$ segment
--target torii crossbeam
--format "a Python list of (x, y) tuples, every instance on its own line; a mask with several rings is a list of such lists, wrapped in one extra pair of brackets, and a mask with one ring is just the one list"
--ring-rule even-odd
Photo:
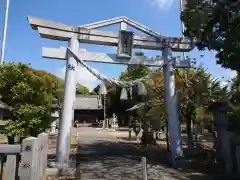
[[(56, 59), (67, 60), (66, 67), (65, 84), (64, 99), (59, 132), (57, 150), (57, 161), (63, 163), (69, 161), (70, 143), (70, 130), (72, 125), (74, 101), (76, 88), (75, 77), (75, 69), (77, 66), (76, 58), (87, 61), (108, 63), (117, 64), (144, 64), (150, 66), (161, 66), (165, 64), (164, 68), (165, 99), (167, 103), (168, 111), (168, 120), (171, 143), (171, 149), (173, 161), (174, 161), (176, 156), (181, 156), (181, 144), (180, 125), (179, 118), (176, 106), (175, 87), (174, 74), (173, 72), (174, 68), (189, 68), (189, 60), (185, 61), (175, 58), (171, 56), (171, 51), (180, 52), (186, 52), (191, 51), (194, 47), (195, 41), (190, 39), (179, 37), (168, 37), (162, 36), (158, 33), (154, 32), (126, 17), (121, 17), (89, 24), (77, 27), (31, 17), (28, 17), (28, 20), (33, 29), (38, 31), (41, 37), (51, 39), (65, 41), (69, 41), (69, 49), (71, 49), (71, 54), (64, 48), (43, 48), (42, 57)], [(121, 23), (120, 30), (127, 30), (127, 25), (133, 26), (148, 35), (146, 36), (140, 36), (134, 35), (132, 41), (133, 48), (147, 49), (152, 50), (158, 50), (162, 51), (162, 56), (148, 57), (133, 57), (129, 59), (118, 58), (116, 55), (112, 55), (101, 53), (84, 52), (79, 49), (79, 43), (83, 43), (113, 46), (119, 46), (119, 33), (109, 32), (93, 29), (96, 28), (112, 25), (111, 24)]]

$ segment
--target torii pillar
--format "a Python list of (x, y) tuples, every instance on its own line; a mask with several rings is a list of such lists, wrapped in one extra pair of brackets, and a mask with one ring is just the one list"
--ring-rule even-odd
[(181, 158), (183, 155), (181, 140), (180, 122), (179, 118), (179, 114), (177, 106), (177, 101), (175, 84), (174, 71), (173, 63), (171, 60), (168, 64), (167, 61), (171, 58), (172, 52), (171, 54), (171, 50), (166, 44), (162, 52), (162, 56), (164, 57), (164, 60), (167, 64), (163, 66), (164, 78), (164, 95), (165, 101), (167, 105), (168, 119), (168, 125), (171, 142), (171, 162), (174, 166), (175, 162), (176, 157), (177, 158)]
[[(73, 56), (72, 56), (69, 52), (67, 56), (66, 67), (65, 83), (64, 88), (64, 101), (63, 106), (60, 123), (58, 134), (58, 140), (56, 152), (57, 157), (56, 158), (57, 162), (66, 163), (68, 163), (69, 159), (70, 151), (71, 133), (71, 129), (74, 116), (75, 115), (71, 112), (74, 110), (74, 106), (76, 90), (75, 71), (75, 70), (77, 66), (77, 62)], [(79, 42), (77, 38), (76, 37), (72, 37), (69, 41), (69, 47), (75, 51), (78, 51), (79, 47)], [(65, 133), (60, 133), (63, 132)]]

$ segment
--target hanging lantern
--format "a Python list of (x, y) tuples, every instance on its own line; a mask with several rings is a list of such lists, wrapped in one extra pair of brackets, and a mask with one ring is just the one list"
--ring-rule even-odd
[(121, 30), (119, 33), (119, 39), (117, 53), (118, 58), (123, 58), (123, 59), (125, 58), (130, 59), (132, 55), (133, 39), (133, 34), (134, 36), (133, 32), (129, 31)]
[(122, 100), (127, 100), (128, 98), (128, 94), (126, 88), (122, 88), (120, 98)]
[(138, 94), (144, 96), (148, 95), (147, 94), (147, 90), (144, 84), (145, 83), (140, 82), (139, 84), (138, 82)]
[(131, 86), (129, 89), (129, 98), (132, 99), (133, 95), (133, 90)]
[(98, 93), (99, 91), (99, 94), (103, 95), (106, 95), (107, 94), (107, 90), (105, 84), (103, 82), (100, 86)]

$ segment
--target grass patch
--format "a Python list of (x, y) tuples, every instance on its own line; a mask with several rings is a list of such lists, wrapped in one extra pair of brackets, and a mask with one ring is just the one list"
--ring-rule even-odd
[(72, 135), (71, 138), (71, 142), (70, 146), (71, 150), (76, 150), (77, 146), (77, 136), (76, 135)]
[(5, 135), (1, 134), (0, 135), (0, 144), (6, 144), (7, 142), (7, 137)]
[(73, 145), (77, 144), (77, 136), (76, 135), (72, 135), (71, 138), (71, 145)]

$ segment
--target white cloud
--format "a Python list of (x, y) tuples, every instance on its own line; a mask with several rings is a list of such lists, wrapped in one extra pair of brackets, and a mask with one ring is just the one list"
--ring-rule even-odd
[(169, 9), (172, 5), (174, 1), (175, 0), (148, 0), (151, 5), (156, 7), (162, 10), (165, 10)]
[(230, 77), (231, 79), (235, 77), (237, 74), (237, 72), (235, 71), (231, 71), (230, 73)]
[(220, 81), (220, 86), (223, 87), (227, 86), (229, 83), (228, 81)]
[[(93, 90), (97, 85), (101, 83), (101, 81), (99, 80), (93, 75), (85, 68), (81, 66), (77, 66), (79, 67), (76, 70), (76, 82), (87, 87), (89, 90)], [(64, 79), (65, 77), (65, 70), (66, 68), (64, 67), (59, 70), (58, 69), (57, 76), (59, 76), (59, 77)]]
[(235, 71), (228, 71), (228, 74), (224, 79), (220, 78), (218, 79), (221, 79), (220, 82), (221, 87), (223, 87), (227, 85), (230, 85), (231, 84), (231, 80), (237, 75), (237, 72)]

